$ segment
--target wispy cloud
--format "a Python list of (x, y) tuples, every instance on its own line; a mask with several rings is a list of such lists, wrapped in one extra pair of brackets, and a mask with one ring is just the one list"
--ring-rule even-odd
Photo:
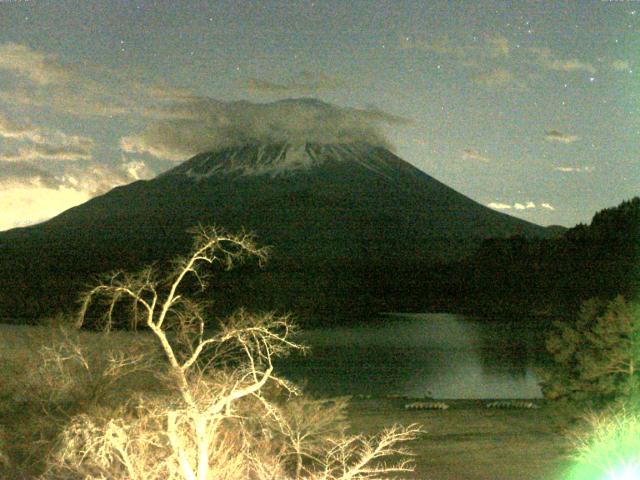
[(134, 84), (136, 89), (142, 92), (144, 92), (145, 96), (157, 101), (173, 101), (188, 100), (194, 97), (194, 92), (190, 89), (172, 86), (162, 82), (154, 84), (147, 84), (140, 82), (135, 82)]
[(485, 162), (490, 162), (490, 159), (486, 156), (482, 154), (478, 151), (473, 149), (465, 149), (461, 152), (462, 158), (462, 159), (467, 160), (471, 160)]
[(80, 117), (111, 117), (140, 114), (139, 110), (144, 100), (139, 97), (140, 103), (136, 103), (132, 97), (133, 91), (116, 93), (112, 87), (105, 85), (104, 90), (101, 94), (92, 93), (83, 88), (81, 83), (77, 83), (73, 89), (68, 86), (53, 86), (45, 88), (34, 88), (20, 87), (7, 91), (0, 91), (0, 101), (10, 105), (31, 106)]
[(486, 205), (490, 208), (498, 210), (508, 210), (513, 208), (510, 204), (506, 204), (498, 202), (490, 202), (490, 203)]
[(64, 161), (87, 160), (91, 159), (92, 155), (90, 149), (81, 146), (65, 145), (60, 146), (41, 144), (35, 144), (17, 149), (17, 151), (0, 153), (0, 161), (10, 161), (15, 162), (19, 161), (42, 160), (57, 160)]
[(452, 40), (449, 36), (430, 37), (422, 35), (403, 35), (399, 36), (398, 48), (401, 50), (415, 50), (434, 53), (450, 59), (466, 63), (488, 58), (505, 58), (510, 55), (511, 49), (509, 40), (503, 35), (497, 34), (495, 35), (487, 35), (480, 37), (474, 37), (473, 41), (463, 42), (456, 40)]
[(32, 124), (20, 118), (10, 118), (4, 111), (24, 111), (24, 106), (29, 106), (29, 110), (83, 117), (128, 116), (134, 118), (153, 117), (154, 111), (146, 108), (151, 105), (172, 103), (194, 96), (189, 92), (163, 84), (151, 85), (136, 81), (132, 72), (111, 69), (95, 65), (77, 65), (59, 56), (14, 43), (1, 43), (0, 48), (0, 73), (9, 80), (0, 87), (0, 230), (43, 220), (116, 186), (153, 175), (152, 169), (140, 159), (123, 158), (120, 164), (93, 162), (94, 139), (85, 136), (70, 134), (59, 129)]
[(34, 50), (27, 46), (10, 42), (0, 45), (0, 69), (12, 71), (17, 75), (35, 83), (42, 85), (55, 84), (64, 84), (73, 80), (73, 73), (69, 68), (65, 68), (60, 62), (57, 56)]
[(0, 152), (0, 161), (25, 161), (38, 159), (51, 160), (87, 160), (91, 158), (94, 141), (90, 138), (82, 136), (70, 135), (58, 130), (44, 129), (24, 123), (20, 123), (10, 119), (0, 112), (0, 137), (6, 139), (11, 143), (18, 142), (17, 147), (9, 145), (10, 151)]
[[(128, 72), (91, 65), (79, 66), (69, 62), (58, 56), (15, 43), (0, 44), (0, 69), (14, 76), (19, 85), (0, 90), (0, 101), (10, 105), (31, 106), (82, 117), (110, 117), (124, 115), (142, 115), (144, 111), (143, 104), (157, 101), (163, 86), (150, 86), (134, 80), (135, 76)], [(176, 96), (176, 91), (172, 91), (172, 95)]]
[(514, 204), (514, 208), (517, 210), (534, 209), (536, 208), (536, 204), (530, 201), (523, 204), (521, 203), (516, 203)]
[(128, 160), (114, 166), (111, 166), (94, 162), (87, 164), (81, 164), (75, 163), (66, 167), (63, 174), (55, 176), (61, 185), (75, 188), (87, 193), (92, 196), (104, 193), (120, 185), (128, 184), (135, 180), (152, 178), (155, 174), (147, 164), (140, 160), (133, 161)]
[(594, 167), (588, 166), (583, 167), (573, 166), (556, 166), (558, 167), (554, 167), (554, 170), (567, 173), (590, 172), (594, 171)]
[(125, 172), (128, 178), (129, 179), (134, 180), (149, 179), (155, 177), (155, 172), (149, 167), (147, 163), (141, 160), (133, 160), (129, 161), (125, 161), (121, 166), (121, 170)]
[(488, 72), (479, 73), (473, 76), (472, 78), (475, 83), (488, 87), (501, 87), (512, 83), (517, 79), (510, 71), (503, 68), (497, 68)]
[(431, 52), (459, 59), (467, 56), (469, 51), (468, 47), (451, 41), (448, 37), (444, 36), (434, 38), (430, 38), (422, 35), (399, 35), (398, 49), (403, 50), (413, 50)]
[(544, 139), (550, 142), (558, 142), (566, 144), (569, 144), (579, 140), (580, 136), (563, 133), (557, 130), (550, 130), (545, 133)]
[[(430, 54), (438, 58), (438, 62), (446, 62), (472, 71), (471, 80), (487, 88), (502, 88), (506, 86), (525, 91), (540, 75), (540, 71), (569, 73), (584, 72), (594, 76), (597, 72), (596, 63), (570, 54), (560, 54), (547, 47), (533, 47), (527, 48), (501, 34), (475, 35), (465, 41), (446, 36), (432, 37), (425, 35), (400, 35), (397, 46), (399, 51), (412, 51)], [(629, 62), (621, 59), (616, 60), (598, 59), (598, 62), (608, 66), (617, 71), (625, 71), (630, 70)]]
[(0, 111), (0, 137), (8, 139), (19, 140), (28, 140), (33, 142), (44, 143), (44, 139), (39, 130), (29, 125), (19, 123), (8, 118)]
[(616, 59), (611, 62), (611, 68), (616, 71), (628, 71), (632, 68), (631, 67), (630, 63), (626, 60)]
[(5, 185), (37, 186), (50, 189), (67, 188), (73, 188), (81, 191), (90, 196), (101, 194), (115, 187), (140, 179), (147, 179), (152, 177), (156, 174), (141, 160), (128, 160), (123, 158), (123, 162), (115, 166), (109, 166), (95, 162), (75, 163), (66, 164), (59, 173), (53, 173), (45, 167), (26, 162), (20, 163), (0, 162), (0, 184)]
[(280, 83), (253, 78), (250, 78), (244, 81), (244, 87), (249, 93), (258, 94), (294, 95), (297, 94), (317, 94), (324, 91), (329, 91), (338, 89), (344, 87), (344, 82), (338, 78), (319, 73), (315, 73), (304, 71), (295, 79)]
[(19, 184), (45, 186), (49, 188), (56, 188), (60, 185), (59, 181), (55, 179), (55, 176), (43, 168), (27, 163), (18, 163), (0, 162), (0, 182), (4, 185), (15, 183)]
[(494, 35), (486, 38), (486, 42), (490, 55), (497, 57), (508, 57), (511, 50), (510, 43), (506, 37), (502, 35)]
[(429, 53), (439, 57), (439, 61), (452, 63), (459, 67), (472, 70), (471, 79), (474, 83), (489, 88), (509, 87), (524, 91), (527, 87), (527, 83), (513, 71), (514, 62), (518, 60), (513, 53), (517, 51), (512, 46), (512, 42), (506, 37), (500, 34), (474, 36), (466, 42), (458, 40), (453, 40), (446, 36), (433, 38), (421, 36), (401, 36), (399, 42), (399, 50), (412, 50)]
[(499, 202), (491, 202), (487, 204), (488, 207), (497, 210), (517, 210), (521, 211), (526, 210), (531, 210), (535, 209), (540, 208), (551, 210), (555, 210), (555, 208), (548, 203), (544, 202), (538, 205), (530, 200), (525, 202), (517, 202), (510, 204)]
[(538, 64), (549, 70), (568, 72), (583, 71), (587, 72), (591, 74), (595, 74), (597, 70), (591, 63), (580, 60), (576, 58), (562, 58), (558, 56), (548, 48), (530, 48), (529, 50), (533, 55)]

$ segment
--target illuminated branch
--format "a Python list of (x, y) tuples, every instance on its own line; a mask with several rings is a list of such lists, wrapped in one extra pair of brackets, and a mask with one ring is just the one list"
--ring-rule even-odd
[[(249, 257), (255, 257), (261, 265), (266, 260), (266, 249), (256, 247), (252, 234), (230, 235), (210, 227), (198, 226), (191, 255), (175, 262), (173, 271), (163, 280), (152, 266), (136, 274), (115, 272), (83, 296), (77, 326), (82, 326), (92, 302), (103, 301), (105, 329), (111, 329), (116, 306), (128, 302), (132, 305), (135, 327), (139, 309), (143, 314), (143, 321), (158, 341), (169, 364), (167, 385), (180, 396), (176, 401), (145, 407), (146, 414), (139, 414), (127, 421), (111, 421), (101, 428), (84, 417), (67, 430), (69, 448), (63, 449), (58, 458), (60, 466), (69, 466), (92, 475), (98, 471), (103, 478), (125, 478), (207, 480), (212, 478), (245, 479), (361, 480), (386, 477), (390, 474), (412, 471), (413, 465), (405, 458), (389, 465), (380, 462), (384, 457), (408, 454), (396, 444), (416, 438), (420, 431), (416, 425), (390, 428), (377, 437), (347, 436), (335, 420), (342, 418), (347, 401), (335, 401), (333, 405), (301, 399), (299, 407), (276, 404), (264, 395), (268, 383), (288, 395), (300, 393), (290, 383), (274, 374), (273, 358), (295, 350), (305, 350), (294, 339), (295, 327), (288, 316), (278, 316), (272, 313), (250, 314), (241, 309), (223, 322), (216, 334), (204, 339), (205, 325), (204, 305), (180, 293), (184, 280), (190, 274), (202, 288), (206, 288), (206, 276), (201, 266), (216, 263), (227, 269)], [(178, 341), (189, 348), (188, 353), (177, 352), (167, 334), (169, 328), (176, 329)], [(80, 448), (73, 438), (86, 436), (88, 430), (93, 443), (85, 441)], [(230, 443), (227, 437), (237, 435), (236, 444)], [(124, 359), (117, 359), (119, 365), (130, 366)], [(159, 451), (164, 456), (153, 460)], [(115, 470), (126, 474), (111, 474)]]

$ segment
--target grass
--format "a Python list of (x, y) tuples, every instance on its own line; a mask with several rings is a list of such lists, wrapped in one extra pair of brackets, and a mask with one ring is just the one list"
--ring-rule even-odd
[(351, 427), (356, 432), (371, 433), (394, 423), (405, 424), (416, 422), (422, 425), (426, 433), (406, 446), (415, 454), (416, 470), (410, 478), (444, 480), (550, 480), (561, 479), (570, 461), (567, 457), (571, 444), (563, 434), (564, 418), (550, 406), (544, 404), (540, 409), (525, 410), (513, 409), (509, 410), (487, 409), (482, 402), (467, 400), (445, 401), (451, 407), (445, 411), (439, 410), (407, 411), (403, 408), (406, 401), (401, 399), (352, 399), (348, 410)]

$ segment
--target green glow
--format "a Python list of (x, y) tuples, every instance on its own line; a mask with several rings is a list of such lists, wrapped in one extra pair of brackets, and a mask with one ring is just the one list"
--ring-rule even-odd
[(618, 470), (613, 472), (606, 477), (606, 480), (635, 480), (640, 479), (640, 469), (637, 464), (632, 464), (630, 465), (626, 465), (622, 467)]
[(640, 416), (623, 411), (614, 414), (593, 416), (589, 421), (593, 429), (588, 438), (580, 439), (577, 443), (576, 463), (571, 469), (565, 480), (640, 480)]

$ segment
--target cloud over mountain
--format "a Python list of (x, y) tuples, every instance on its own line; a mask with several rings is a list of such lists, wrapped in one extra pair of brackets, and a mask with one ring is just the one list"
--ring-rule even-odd
[(498, 210), (508, 210), (512, 208), (511, 204), (507, 204), (499, 202), (491, 202), (486, 205), (490, 208)]
[(200, 152), (251, 143), (273, 143), (286, 142), (294, 144), (311, 143), (327, 144), (363, 142), (378, 146), (390, 147), (381, 130), (381, 125), (403, 125), (409, 123), (406, 119), (375, 109), (360, 109), (339, 107), (314, 99), (290, 99), (269, 103), (254, 103), (245, 101), (225, 102), (203, 97), (191, 97), (155, 107), (155, 112), (160, 119), (151, 123), (141, 133), (121, 138), (120, 145), (123, 151), (131, 153), (146, 153), (159, 158), (178, 161)]

